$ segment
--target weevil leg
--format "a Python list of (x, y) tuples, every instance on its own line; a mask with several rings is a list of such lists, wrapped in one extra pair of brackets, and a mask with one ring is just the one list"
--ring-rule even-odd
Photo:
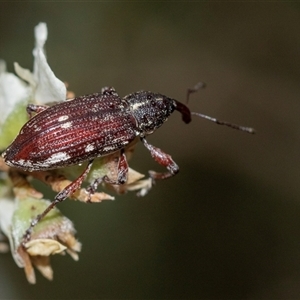
[(87, 201), (90, 201), (91, 195), (96, 192), (98, 186), (103, 182), (110, 183), (108, 184), (118, 185), (123, 184), (127, 182), (128, 174), (128, 170), (129, 168), (124, 149), (122, 149), (121, 152), (118, 162), (117, 168), (117, 179), (115, 180), (110, 179), (107, 175), (98, 178), (93, 181), (86, 189), (89, 194), (89, 200)]
[(117, 172), (118, 172), (117, 181), (116, 183), (111, 183), (114, 184), (124, 184), (127, 182), (128, 176), (128, 170), (129, 168), (125, 153), (124, 149), (122, 149), (121, 152), (119, 160)]
[(103, 87), (101, 90), (101, 94), (110, 96), (111, 95), (118, 96), (118, 95), (114, 87)]
[(35, 113), (39, 113), (47, 109), (50, 106), (42, 105), (28, 104), (26, 108), (26, 110), (28, 114), (30, 117), (31, 118), (32, 118), (32, 114)]
[(60, 192), (59, 192), (51, 203), (42, 213), (38, 215), (31, 221), (30, 226), (26, 231), (23, 237), (23, 243), (22, 241), (23, 247), (30, 240), (32, 231), (35, 226), (59, 203), (62, 202), (68, 197), (73, 194), (76, 190), (80, 188), (80, 187), (90, 170), (93, 162), (93, 160), (90, 160), (82, 174), (75, 180), (67, 186)]
[(145, 146), (150, 152), (155, 161), (157, 162), (161, 165), (167, 168), (169, 172), (161, 173), (160, 173), (153, 171), (149, 171), (150, 177), (154, 180), (161, 179), (165, 179), (169, 178), (173, 176), (179, 172), (179, 168), (177, 164), (174, 161), (171, 156), (165, 153), (160, 149), (148, 143), (145, 138), (141, 138), (141, 140)]

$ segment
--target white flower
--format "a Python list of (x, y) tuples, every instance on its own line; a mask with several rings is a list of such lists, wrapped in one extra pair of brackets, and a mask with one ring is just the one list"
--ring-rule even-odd
[(4, 124), (7, 118), (13, 111), (18, 103), (23, 102), (27, 102), (30, 94), (30, 88), (21, 80), (15, 75), (6, 71), (6, 64), (4, 60), (0, 60), (0, 103), (1, 111), (0, 124), (0, 128)]
[[(55, 76), (47, 62), (45, 54), (44, 46), (47, 39), (47, 27), (45, 23), (40, 23), (35, 28), (35, 42), (36, 46), (33, 50), (34, 62), (33, 73), (27, 69), (22, 68), (18, 63), (14, 63), (15, 70), (19, 78), (13, 74), (6, 71), (6, 65), (4, 61), (0, 59), (0, 104), (1, 110), (0, 127), (4, 124), (6, 119), (14, 110), (19, 103), (24, 101), (39, 104), (46, 104), (47, 102), (60, 101), (64, 101), (66, 98), (67, 90), (65, 84)], [(25, 84), (21, 79), (22, 79), (29, 84)]]
[(45, 54), (44, 45), (47, 39), (47, 27), (45, 23), (39, 23), (35, 28), (35, 43), (36, 45), (33, 51), (34, 60), (34, 64), (33, 73), (26, 69), (22, 68), (19, 64), (15, 63), (15, 70), (18, 75), (23, 79), (29, 83), (32, 88), (33, 93), (32, 98), (34, 103), (41, 104), (45, 104), (49, 102), (58, 101), (65, 101), (67, 92), (65, 84), (56, 77), (48, 64)]
[(6, 148), (12, 141), (18, 133), (21, 127), (28, 119), (25, 107), (29, 102), (36, 104), (43, 105), (49, 102), (62, 101), (66, 100), (67, 94), (67, 90), (65, 84), (56, 77), (48, 64), (45, 54), (44, 46), (47, 39), (47, 27), (45, 23), (40, 23), (35, 28), (35, 48), (33, 49), (34, 63), (33, 72), (27, 69), (22, 68), (18, 63), (14, 63), (15, 71), (19, 77), (6, 71), (6, 65), (4, 61), (0, 59), (0, 105), (1, 109), (0, 124), (0, 149)]

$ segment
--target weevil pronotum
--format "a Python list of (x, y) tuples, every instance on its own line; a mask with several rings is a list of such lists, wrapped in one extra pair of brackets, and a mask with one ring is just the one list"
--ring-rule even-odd
[[(170, 156), (147, 142), (146, 137), (151, 134), (162, 125), (175, 110), (180, 112), (185, 123), (189, 123), (193, 114), (207, 119), (219, 124), (227, 126), (250, 133), (254, 133), (254, 129), (225, 122), (197, 113), (191, 112), (187, 106), (176, 100), (157, 93), (142, 91), (133, 93), (121, 98), (112, 87), (104, 87), (101, 92), (76, 98), (48, 107), (29, 104), (27, 110), (31, 118), (23, 127), (19, 134), (2, 155), (7, 165), (27, 171), (40, 171), (60, 168), (78, 164), (88, 161), (86, 168), (78, 178), (57, 194), (53, 201), (46, 210), (35, 218), (24, 236), (24, 243), (29, 240), (32, 229), (54, 206), (74, 193), (81, 185), (88, 173), (95, 158), (107, 155), (120, 150), (117, 180), (112, 180), (106, 176), (95, 180), (87, 189), (90, 194), (96, 191), (98, 185), (102, 182), (113, 184), (123, 184), (127, 181), (128, 165), (124, 151), (125, 147), (139, 137), (154, 159), (161, 165), (167, 168), (168, 172), (160, 173), (149, 171), (152, 180), (165, 179), (175, 175), (179, 171), (179, 167)], [(193, 89), (188, 89), (187, 102), (190, 94), (204, 86), (200, 82)], [(38, 113), (32, 117), (33, 112)]]

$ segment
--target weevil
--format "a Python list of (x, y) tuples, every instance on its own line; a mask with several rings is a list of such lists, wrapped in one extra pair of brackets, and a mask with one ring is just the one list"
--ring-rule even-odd
[[(88, 162), (86, 167), (81, 175), (64, 189), (58, 193), (48, 208), (33, 220), (24, 237), (24, 243), (29, 240), (32, 229), (54, 206), (63, 201), (80, 187), (90, 170), (94, 159), (119, 151), (120, 153), (117, 170), (117, 179), (113, 180), (107, 176), (95, 180), (87, 189), (89, 194), (93, 193), (101, 182), (113, 184), (123, 184), (127, 181), (128, 165), (123, 149), (138, 137), (149, 151), (153, 159), (168, 170), (163, 173), (148, 171), (153, 181), (168, 178), (178, 173), (179, 168), (170, 155), (147, 142), (146, 137), (158, 129), (175, 110), (181, 113), (183, 122), (190, 123), (193, 114), (202, 117), (219, 124), (229, 126), (250, 133), (254, 133), (254, 129), (225, 122), (197, 113), (191, 112), (185, 104), (161, 94), (147, 91), (141, 91), (130, 94), (122, 98), (118, 95), (115, 89), (111, 87), (104, 87), (101, 92), (75, 98), (73, 100), (65, 101), (49, 107), (29, 104), (27, 110), (31, 119), (24, 125), (15, 139), (2, 155), (7, 165), (27, 171), (41, 171), (61, 168)], [(187, 99), (191, 93), (204, 85), (200, 83), (193, 88), (188, 90)]]

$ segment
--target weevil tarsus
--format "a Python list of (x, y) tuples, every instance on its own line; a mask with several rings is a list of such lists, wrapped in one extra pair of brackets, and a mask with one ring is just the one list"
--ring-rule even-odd
[(170, 155), (165, 153), (161, 149), (154, 146), (148, 143), (145, 138), (141, 138), (141, 140), (145, 146), (150, 152), (155, 161), (159, 163), (161, 165), (167, 168), (169, 172), (161, 173), (160, 173), (153, 171), (149, 171), (150, 177), (154, 180), (158, 180), (170, 178), (179, 172), (179, 168)]
[(114, 87), (106, 86), (107, 87), (103, 87), (101, 90), (101, 94), (109, 96), (119, 96)]
[(47, 109), (50, 106), (42, 105), (28, 104), (26, 108), (26, 110), (31, 120), (33, 113), (39, 113)]
[(129, 166), (127, 160), (124, 149), (121, 149), (121, 154), (119, 160), (117, 172), (117, 183), (114, 184), (124, 184), (127, 182)]

